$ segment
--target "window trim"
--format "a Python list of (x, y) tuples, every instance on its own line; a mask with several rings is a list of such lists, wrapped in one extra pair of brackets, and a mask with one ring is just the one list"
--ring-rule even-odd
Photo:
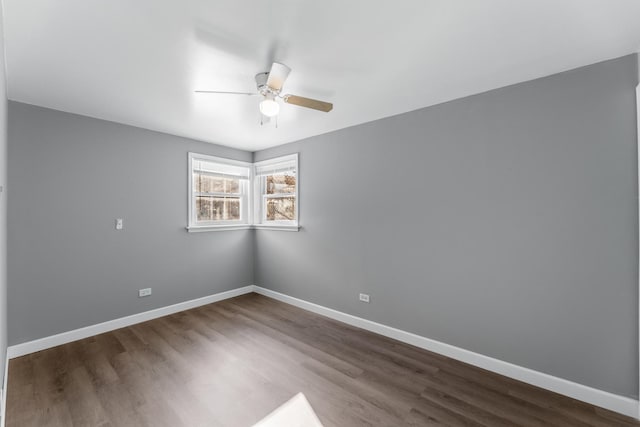
[[(243, 229), (250, 229), (253, 221), (252, 214), (252, 194), (251, 190), (253, 179), (253, 163), (192, 152), (188, 152), (188, 207), (187, 230), (190, 232), (215, 231)], [(241, 221), (232, 220), (208, 221), (197, 222), (194, 216), (194, 207), (195, 201), (193, 185), (194, 165), (194, 160), (200, 160), (208, 162), (240, 167), (247, 168), (248, 176), (246, 184), (240, 183), (243, 190), (240, 194), (240, 203)], [(225, 193), (220, 197), (229, 196), (237, 197), (239, 193)]]

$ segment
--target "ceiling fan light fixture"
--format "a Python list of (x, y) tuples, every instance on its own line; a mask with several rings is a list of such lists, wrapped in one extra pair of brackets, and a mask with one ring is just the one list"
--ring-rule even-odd
[(264, 116), (268, 117), (272, 117), (276, 116), (279, 112), (279, 105), (273, 97), (268, 96), (260, 102), (259, 107), (260, 111)]

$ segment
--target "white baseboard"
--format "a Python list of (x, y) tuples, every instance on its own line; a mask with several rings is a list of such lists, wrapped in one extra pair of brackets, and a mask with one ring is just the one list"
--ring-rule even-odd
[(597, 389), (527, 368), (467, 350), (368, 320), (312, 303), (261, 287), (254, 285), (254, 292), (345, 323), (363, 329), (413, 345), (505, 376), (579, 400), (634, 418), (639, 418), (639, 402), (633, 399)]
[(14, 358), (46, 349), (110, 331), (150, 320), (219, 301), (241, 295), (253, 292), (254, 287), (250, 285), (200, 298), (187, 301), (164, 307), (93, 325), (16, 345), (9, 346), (7, 350), (7, 358)]

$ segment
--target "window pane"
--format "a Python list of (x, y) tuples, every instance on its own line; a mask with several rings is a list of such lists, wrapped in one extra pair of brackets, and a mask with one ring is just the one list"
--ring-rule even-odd
[(240, 220), (240, 198), (234, 197), (223, 197), (201, 196), (196, 196), (196, 203), (197, 221), (215, 221), (236, 220)]
[(270, 175), (266, 176), (266, 194), (295, 194), (296, 190), (296, 176), (292, 174), (280, 174), (276, 175)]
[(278, 221), (295, 220), (295, 197), (279, 197), (277, 198), (266, 198), (266, 221)]
[(228, 178), (221, 177), (195, 172), (194, 173), (194, 191), (201, 193), (211, 193), (215, 192), (220, 193), (240, 193), (240, 179)]

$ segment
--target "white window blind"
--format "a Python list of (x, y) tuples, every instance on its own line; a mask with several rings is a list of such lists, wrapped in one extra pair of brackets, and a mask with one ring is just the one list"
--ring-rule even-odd
[(193, 158), (192, 163), (193, 171), (205, 174), (212, 176), (216, 176), (226, 178), (249, 179), (249, 172), (250, 170), (248, 166), (234, 165)]
[(255, 172), (256, 176), (261, 176), (281, 174), (289, 172), (295, 172), (297, 168), (297, 163), (296, 159), (292, 159), (287, 161), (270, 164), (259, 164), (255, 166)]

